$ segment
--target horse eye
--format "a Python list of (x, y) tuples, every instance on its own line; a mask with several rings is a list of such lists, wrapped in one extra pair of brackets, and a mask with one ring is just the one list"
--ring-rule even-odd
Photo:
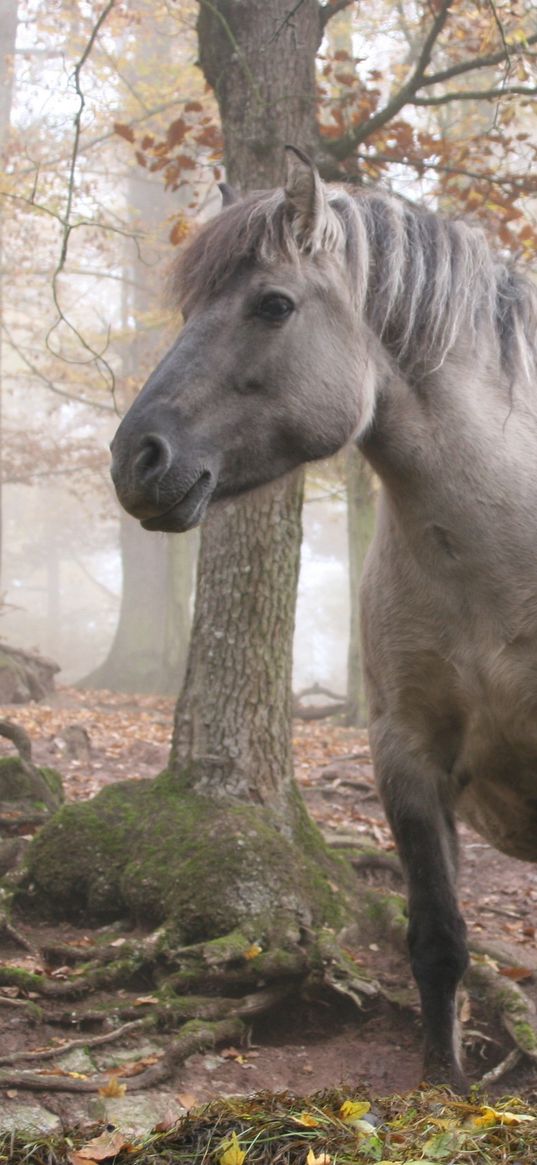
[(294, 311), (294, 305), (292, 301), (285, 296), (278, 294), (270, 294), (263, 297), (258, 304), (256, 308), (256, 314), (266, 320), (273, 322), (279, 322), (284, 320)]

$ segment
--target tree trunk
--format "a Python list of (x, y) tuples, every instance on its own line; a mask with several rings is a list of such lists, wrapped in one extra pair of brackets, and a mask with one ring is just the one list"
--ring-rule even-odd
[(347, 709), (344, 722), (349, 726), (364, 727), (367, 723), (367, 706), (362, 669), (359, 587), (366, 553), (373, 534), (374, 524), (374, 508), (372, 494), (372, 477), (370, 469), (358, 448), (354, 444), (349, 448), (347, 460), (347, 515), (350, 603), (350, 626), (347, 665)]
[[(18, 9), (17, 0), (3, 0), (0, 10), (0, 166), (3, 163), (9, 136), (14, 74), (13, 64), (18, 20)], [(2, 348), (0, 339), (0, 466), (1, 468), (3, 435), (2, 414)], [(3, 546), (3, 527), (2, 476), (0, 472), (0, 574), (2, 566)], [(0, 318), (2, 317), (3, 305), (2, 256), (3, 252), (2, 235), (2, 220), (0, 215)]]
[[(183, 693), (178, 703), (171, 763), (177, 774), (189, 766), (190, 781), (208, 793), (226, 793), (270, 806), (280, 821), (289, 823), (289, 802), (292, 786), (291, 726), (292, 704), (292, 647), (301, 536), (302, 471), (214, 513), (202, 529), (194, 631)], [(315, 116), (315, 56), (321, 35), (318, 0), (306, 0), (290, 18), (288, 0), (276, 0), (268, 6), (264, 0), (219, 0), (214, 4), (201, 3), (198, 27), (201, 66), (218, 99), (223, 128), (227, 178), (243, 190), (276, 185), (284, 180), (284, 146), (288, 141), (314, 154), (317, 132)]]

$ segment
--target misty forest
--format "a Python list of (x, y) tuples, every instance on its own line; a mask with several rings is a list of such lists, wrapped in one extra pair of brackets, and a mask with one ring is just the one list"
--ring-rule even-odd
[[(537, 820), (533, 739), (537, 589), (532, 470), (537, 382), (537, 16), (530, 0), (2, 0), (0, 18), (0, 1161), (87, 1165), (97, 1161), (260, 1163), (534, 1161), (537, 1148)], [(405, 515), (416, 495), (435, 539), (429, 586), (423, 583)], [(398, 726), (411, 715), (410, 747), (393, 731), (384, 762), (383, 727), (392, 698)], [(437, 783), (416, 790), (409, 769), (421, 758)], [(298, 333), (300, 313), (311, 322), (298, 356), (286, 337)], [(509, 684), (502, 676), (497, 634), (512, 652)], [(307, 317), (310, 281), (324, 311)], [(342, 394), (349, 366), (354, 414)], [(458, 860), (454, 818), (461, 795)], [(405, 792), (392, 793), (394, 764)], [(421, 641), (418, 673), (407, 673)]]

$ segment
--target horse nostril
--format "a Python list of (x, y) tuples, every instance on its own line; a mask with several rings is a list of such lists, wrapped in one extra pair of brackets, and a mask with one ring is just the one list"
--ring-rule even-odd
[(135, 461), (135, 469), (137, 477), (142, 482), (154, 479), (160, 480), (168, 470), (173, 460), (172, 451), (167, 439), (156, 434), (151, 434), (144, 437), (141, 443), (141, 447)]

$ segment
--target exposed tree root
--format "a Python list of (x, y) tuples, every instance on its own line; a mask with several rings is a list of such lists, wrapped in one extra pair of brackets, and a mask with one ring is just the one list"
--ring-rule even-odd
[(80, 1048), (86, 1049), (104, 1045), (125, 1037), (127, 1035), (139, 1030), (153, 1026), (153, 1019), (144, 1018), (123, 1024), (111, 1032), (93, 1037), (82, 1037), (53, 1047), (32, 1052), (25, 1050), (6, 1056), (0, 1056), (0, 1065), (11, 1064), (30, 1061), (35, 1062), (50, 1059), (56, 1059)]
[(516, 1047), (498, 1064), (492, 1069), (483, 1075), (480, 1080), (480, 1086), (485, 1089), (496, 1083), (520, 1064), (523, 1060), (523, 1053)]
[(28, 940), (9, 920), (5, 913), (0, 913), (0, 937), (4, 935), (9, 939), (36, 958), (40, 957), (37, 947)]
[(499, 973), (495, 965), (488, 960), (474, 958), (465, 977), (465, 982), (468, 987), (484, 999), (488, 1009), (493, 1009), (498, 1015), (503, 1026), (510, 1036), (519, 1052), (534, 1062), (537, 1062), (537, 1027), (535, 1006), (532, 1001), (524, 992), (517, 983)]

